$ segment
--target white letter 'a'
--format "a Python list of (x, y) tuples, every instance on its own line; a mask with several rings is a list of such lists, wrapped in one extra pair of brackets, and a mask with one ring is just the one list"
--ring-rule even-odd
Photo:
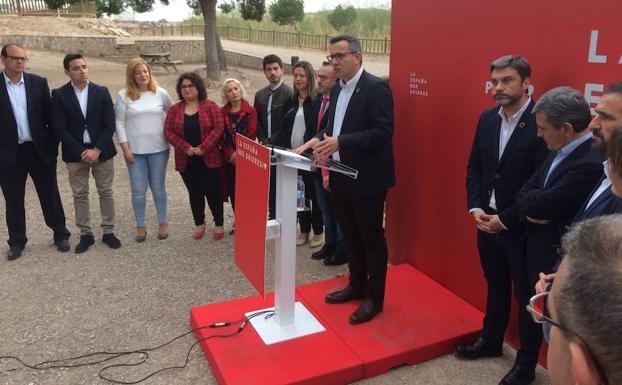
[(592, 30), (591, 33), (589, 50), (588, 63), (606, 63), (607, 59), (607, 55), (599, 55), (595, 52), (597, 52), (598, 37), (599, 31), (597, 30)]

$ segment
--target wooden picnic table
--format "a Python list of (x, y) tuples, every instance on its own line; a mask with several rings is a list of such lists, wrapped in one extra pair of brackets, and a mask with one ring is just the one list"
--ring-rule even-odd
[(177, 73), (178, 71), (176, 65), (184, 62), (181, 60), (175, 60), (171, 59), (171, 54), (167, 52), (160, 52), (158, 53), (151, 53), (139, 54), (151, 67), (159, 66), (164, 68), (168, 73), (168, 67), (171, 66)]

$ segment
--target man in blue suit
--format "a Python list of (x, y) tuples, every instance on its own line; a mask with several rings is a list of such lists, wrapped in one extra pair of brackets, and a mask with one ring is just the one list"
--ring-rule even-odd
[[(590, 123), (589, 127), (593, 133), (593, 137), (594, 147), (600, 152), (604, 154), (607, 150), (607, 146), (614, 127), (622, 124), (622, 82), (617, 82), (607, 87), (604, 92), (595, 110), (596, 114)], [(580, 209), (575, 218), (575, 222), (598, 216), (622, 212), (622, 200), (614, 195), (611, 190), (612, 183), (608, 173), (608, 164), (606, 160), (604, 163), (604, 175), (599, 183)]]
[[(460, 358), (472, 359), (502, 355), (503, 335), (510, 317), (512, 281), (515, 288), (515, 297), (519, 304), (519, 327), (524, 330), (533, 324), (524, 306), (529, 301), (522, 236), (524, 228), (520, 220), (520, 212), (516, 202), (516, 196), (521, 187), (539, 167), (547, 153), (544, 142), (537, 136), (537, 126), (531, 110), (534, 104), (529, 95), (531, 68), (527, 60), (519, 56), (509, 55), (498, 58), (490, 64), (490, 71), (493, 94), (497, 107), (483, 112), (480, 116), (467, 168), (467, 194), (469, 211), (477, 228), (477, 241), (480, 259), (487, 285), (487, 306), (480, 338), (472, 344), (458, 347), (455, 353)], [(512, 370), (508, 375), (513, 378), (518, 374), (526, 378), (533, 377), (533, 366), (523, 371)], [(525, 336), (521, 332), (521, 346)]]
[(56, 172), (58, 149), (58, 140), (52, 131), (50, 119), (50, 97), (47, 79), (24, 71), (28, 60), (25, 49), (16, 44), (7, 44), (1, 48), (0, 59), (4, 68), (0, 77), (0, 185), (5, 200), (9, 250), (7, 256), (10, 261), (20, 257), (27, 242), (25, 215), (25, 193), (26, 181), (28, 174), (32, 178), (41, 206), (46, 225), (54, 231), (54, 243), (59, 251), (66, 252), (71, 248), (68, 240), (70, 234), (65, 225), (65, 215), (57, 184)]
[[(517, 202), (526, 225), (525, 244), (529, 298), (535, 294), (534, 288), (541, 272), (550, 273), (558, 260), (561, 240), (579, 209), (603, 174), (602, 167), (603, 155), (592, 147), (592, 133), (588, 128), (591, 118), (589, 107), (581, 92), (568, 87), (558, 87), (549, 91), (542, 96), (533, 108), (538, 126), (538, 136), (542, 137), (551, 151), (538, 171), (532, 176), (518, 193)], [(536, 367), (543, 330), (535, 323), (526, 331), (527, 337), (526, 345), (521, 347), (525, 354), (517, 356), (515, 367)]]
[(115, 117), (112, 100), (107, 88), (94, 84), (88, 80), (88, 64), (81, 54), (67, 54), (63, 61), (66, 75), (70, 78), (70, 82), (59, 88), (52, 91), (52, 107), (53, 127), (62, 144), (62, 157), (67, 166), (70, 185), (73, 192), (76, 220), (76, 224), (80, 230), (80, 240), (75, 249), (75, 253), (84, 253), (95, 242), (90, 222), (89, 205), (89, 171), (93, 174), (99, 195), (103, 234), (102, 241), (112, 249), (120, 248), (121, 244), (114, 234), (115, 212), (112, 186), (114, 175), (113, 157), (117, 154), (112, 138), (115, 130)]

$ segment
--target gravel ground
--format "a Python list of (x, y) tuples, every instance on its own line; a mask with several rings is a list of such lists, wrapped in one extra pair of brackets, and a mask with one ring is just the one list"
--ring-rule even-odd
[[(233, 237), (227, 235), (222, 241), (213, 241), (209, 236), (197, 242), (191, 238), (194, 228), (185, 189), (171, 159), (168, 172), (170, 238), (162, 241), (156, 239), (157, 228), (153, 203), (148, 199), (148, 239), (141, 245), (133, 241), (134, 221), (130, 200), (127, 172), (122, 156), (115, 159), (115, 194), (117, 214), (117, 233), (123, 243), (122, 248), (113, 251), (100, 242), (99, 213), (95, 185), (91, 184), (92, 220), (98, 241), (86, 254), (58, 253), (52, 244), (52, 231), (45, 227), (32, 183), (28, 180), (26, 201), (29, 242), (21, 259), (9, 263), (2, 254), (0, 265), (0, 355), (15, 355), (30, 363), (100, 351), (134, 350), (158, 345), (188, 330), (189, 312), (191, 307), (255, 294), (233, 262)], [(514, 351), (507, 347), (505, 357), (471, 362), (460, 361), (448, 355), (419, 365), (399, 368), (381, 376), (359, 382), (365, 384), (493, 384), (512, 366)], [(91, 367), (37, 371), (21, 369), (0, 373), (0, 385), (46, 385), (109, 384), (96, 376), (104, 364)], [(160, 374), (148, 380), (144, 384), (207, 385), (216, 382), (201, 351), (194, 351), (187, 368)], [(112, 372), (127, 381), (134, 380), (162, 367), (182, 364), (193, 337), (188, 337), (153, 355), (154, 362), (145, 368), (119, 369)], [(343, 267), (331, 268), (309, 258), (311, 250), (304, 246), (298, 248), (297, 282), (301, 284), (329, 278), (343, 273)], [(60, 66), (62, 54), (30, 50), (30, 71), (48, 77), (52, 89), (67, 81)], [(91, 80), (108, 86), (113, 94), (123, 87), (124, 65), (91, 59)], [(74, 234), (71, 239), (72, 245), (76, 243), (73, 204), (65, 166), (61, 161), (58, 167), (58, 179), (69, 228)], [(261, 72), (232, 69), (231, 73), (249, 80), (251, 94), (265, 84)], [(173, 93), (176, 75), (162, 72), (155, 72), (162, 86)], [(0, 235), (6, 236), (3, 202), (0, 206)], [(18, 367), (14, 361), (0, 361), (0, 371)], [(230, 228), (234, 217), (226, 204), (225, 228)], [(540, 367), (536, 384), (548, 384)], [(184, 65), (181, 70), (193, 70), (193, 65)], [(122, 362), (136, 361), (135, 357), (118, 360)]]

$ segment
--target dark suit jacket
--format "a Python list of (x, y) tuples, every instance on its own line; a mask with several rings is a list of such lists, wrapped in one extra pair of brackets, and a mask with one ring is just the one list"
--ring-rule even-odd
[[(291, 137), (295, 119), (299, 106), (298, 97), (294, 95), (284, 104), (285, 110), (286, 111), (282, 118), (281, 127), (274, 137), (274, 144), (281, 147), (291, 149)], [(304, 144), (316, 134), (316, 127), (312, 125), (317, 122), (317, 118), (313, 118), (314, 105), (315, 101), (308, 97), (303, 103), (303, 111), (305, 123), (305, 131), (303, 141)]]
[(479, 208), (490, 213), (489, 204), (493, 188), (495, 193), (496, 206), (501, 222), (511, 231), (519, 231), (520, 218), (519, 209), (516, 203), (516, 195), (523, 185), (540, 166), (548, 152), (544, 141), (537, 137), (537, 127), (535, 116), (531, 113), (534, 104), (533, 100), (522, 115), (513, 132), (505, 148), (501, 159), (499, 159), (499, 147), (501, 118), (498, 114), (500, 107), (487, 110), (480, 115), (468, 163), (466, 180), (468, 209)]
[(614, 214), (622, 212), (622, 200), (614, 195), (611, 190), (611, 186), (602, 192), (586, 210), (587, 205), (592, 196), (600, 186), (605, 177), (603, 176), (596, 185), (595, 189), (589, 195), (577, 213), (573, 221), (574, 223), (604, 215)]
[[(50, 93), (46, 79), (36, 75), (23, 73), (26, 92), (28, 121), (33, 141), (33, 145), (41, 159), (45, 162), (55, 162), (58, 154), (58, 141), (52, 130), (50, 123)], [(17, 159), (18, 142), (17, 125), (5, 82), (4, 74), (0, 73), (0, 169), (5, 169), (13, 167)]]
[[(257, 137), (261, 143), (271, 144), (275, 144), (276, 137), (281, 127), (281, 120), (287, 110), (286, 105), (293, 94), (293, 88), (284, 83), (273, 93), (268, 85), (256, 92), (253, 106), (257, 112), (258, 118), (258, 132)], [(271, 93), (273, 94), (272, 104), (272, 109), (270, 113), (267, 110), (268, 99)], [(268, 139), (268, 119), (271, 119), (271, 125), (272, 135)]]
[(580, 208), (603, 174), (602, 160), (604, 156), (592, 148), (592, 141), (588, 140), (580, 145), (561, 162), (557, 166), (550, 176), (545, 187), (544, 182), (551, 164), (556, 155), (555, 151), (549, 154), (540, 168), (525, 184), (518, 194), (517, 201), (524, 218), (529, 217), (535, 219), (552, 221), (544, 225), (527, 222), (527, 241), (526, 245), (528, 258), (548, 263), (550, 269), (559, 255), (558, 250), (561, 238), (565, 232)]
[[(364, 70), (347, 107), (340, 133), (338, 137), (340, 159), (343, 164), (358, 170), (358, 176), (355, 180), (338, 173), (331, 173), (330, 184), (339, 183), (347, 189), (349, 193), (355, 196), (363, 196), (377, 194), (387, 190), (395, 184), (395, 177), (392, 141), (394, 122), (392, 93), (386, 81), (371, 74)], [(328, 113), (328, 123), (325, 130), (319, 132), (316, 137), (323, 139), (324, 132), (332, 136), (336, 104), (342, 87), (338, 83), (332, 89)]]
[(104, 161), (112, 158), (117, 153), (112, 139), (115, 129), (115, 115), (112, 100), (107, 88), (90, 82), (89, 86), (86, 118), (83, 115), (79, 103), (72, 86), (70, 82), (52, 92), (52, 116), (54, 129), (62, 144), (62, 157), (64, 162), (81, 162), (81, 154), (86, 148), (83, 142), (84, 131), (88, 130), (93, 146), (101, 150), (99, 160)]

